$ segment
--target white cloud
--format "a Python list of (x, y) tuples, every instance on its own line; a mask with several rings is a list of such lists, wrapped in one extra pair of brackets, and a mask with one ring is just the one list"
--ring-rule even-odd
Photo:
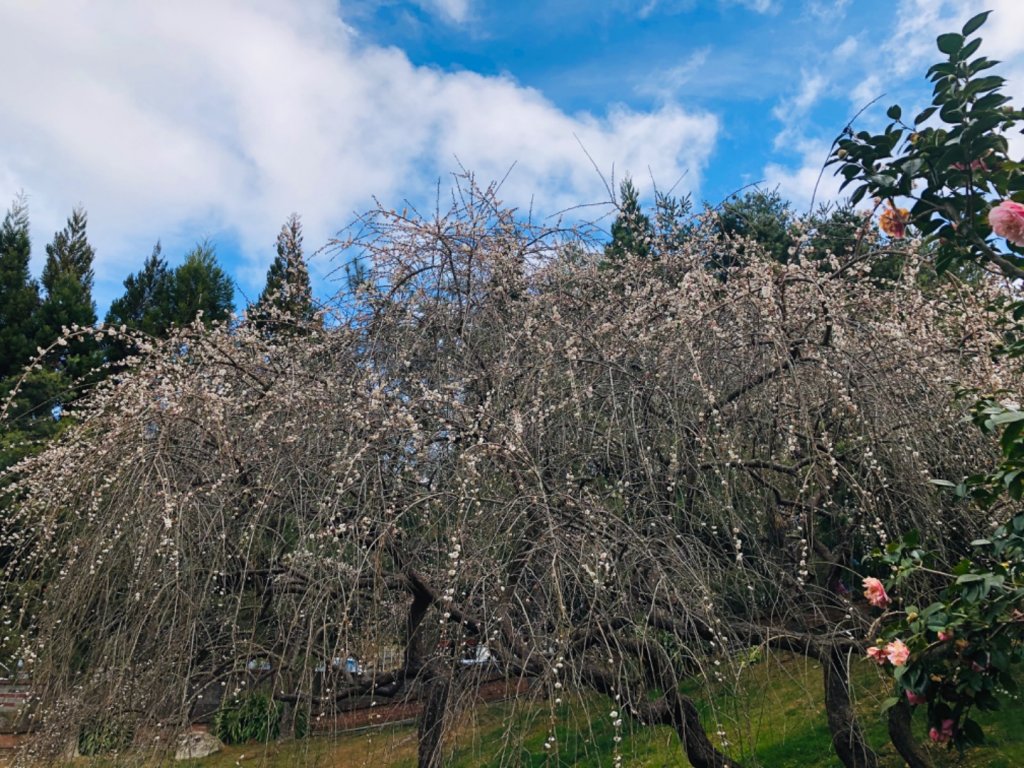
[(460, 24), (464, 23), (468, 20), (470, 13), (470, 0), (414, 0), (415, 3), (429, 12), (438, 13), (445, 19), (456, 24)]
[(825, 22), (839, 22), (845, 15), (846, 8), (849, 4), (849, 0), (811, 0), (808, 6), (809, 12), (818, 19)]
[(855, 37), (849, 36), (834, 50), (833, 55), (836, 61), (843, 62), (851, 58), (858, 49), (859, 43)]
[(822, 170), (829, 156), (830, 146), (829, 142), (804, 140), (800, 142), (794, 147), (800, 154), (799, 165), (795, 168), (776, 163), (767, 164), (764, 170), (765, 187), (770, 188), (777, 187), (781, 196), (791, 201), (798, 212), (810, 212), (812, 205), (812, 196), (815, 205), (832, 200), (838, 199), (841, 180), (834, 175), (831, 169)]
[(758, 13), (763, 13), (776, 12), (778, 8), (773, 0), (726, 0), (727, 4), (737, 4)]
[[(1024, 26), (1024, 4), (1018, 0), (901, 0), (894, 13), (893, 35), (880, 46), (881, 54), (872, 58), (874, 69), (851, 94), (855, 106), (862, 106), (868, 91), (878, 96), (884, 82), (916, 77), (923, 86), (925, 69), (942, 58), (934, 43), (940, 34), (959, 31), (968, 19), (985, 10), (992, 10), (992, 15), (979, 32), (984, 41), (981, 53), (997, 60), (1019, 64), (1024, 52), (1024, 39), (1019, 32)], [(1024, 96), (1024, 82), (1010, 82), (1009, 93), (1018, 97)]]
[(803, 124), (810, 109), (818, 100), (830, 82), (822, 72), (803, 70), (801, 74), (800, 84), (797, 92), (790, 97), (782, 100), (773, 110), (773, 116), (783, 124), (783, 129), (775, 136), (774, 145), (776, 149), (787, 147), (800, 139)]
[(871, 102), (883, 95), (884, 91), (881, 77), (875, 74), (871, 74), (866, 77), (857, 84), (850, 92), (850, 99), (853, 107), (857, 109), (864, 107)]
[[(508, 79), (414, 66), (400, 50), (363, 44), (337, 15), (334, 0), (281, 3), (271, 0), (183, 0), (170, 4), (63, 1), (42, 4), (17, 2), (0, 5), (0, 26), (5, 30), (0, 69), (13, 74), (0, 91), (0, 199), (11, 199), (21, 186), (30, 194), (37, 255), (74, 204), (83, 201), (89, 212), (99, 280), (117, 281), (137, 265), (158, 236), (168, 242), (220, 230), (234, 230), (247, 252), (262, 254), (262, 261), (236, 273), (247, 291), (258, 290), (278, 227), (292, 210), (302, 213), (311, 250), (371, 203), (371, 195), (399, 205), (403, 196), (426, 198), (436, 179), (456, 168), (456, 156), (483, 180), (502, 177), (514, 162), (518, 166), (503, 190), (507, 202), (552, 211), (571, 204), (605, 199), (604, 186), (574, 137), (574, 133), (604, 171), (646, 178), (648, 166), (661, 178), (676, 178), (688, 169), (687, 187), (695, 190), (719, 129), (716, 117), (668, 104), (646, 113), (615, 106), (606, 115), (564, 113), (540, 93)], [(469, 4), (447, 2), (450, 12)]]
[(635, 88), (638, 93), (655, 96), (663, 100), (671, 101), (677, 98), (686, 86), (692, 83), (705, 73), (705, 66), (712, 51), (711, 46), (705, 46), (690, 53), (681, 64), (658, 72), (647, 78)]

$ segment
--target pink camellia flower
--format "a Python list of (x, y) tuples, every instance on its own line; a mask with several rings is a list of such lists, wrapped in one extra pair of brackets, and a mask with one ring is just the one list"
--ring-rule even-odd
[(872, 577), (865, 577), (862, 583), (865, 588), (864, 595), (870, 604), (876, 607), (885, 608), (889, 605), (890, 601), (883, 584), (879, 579)]
[(893, 666), (900, 666), (905, 665), (910, 655), (910, 650), (903, 641), (897, 639), (887, 644), (884, 649), (886, 657)]
[(994, 233), (1012, 243), (1019, 246), (1024, 246), (1024, 205), (1010, 200), (1005, 200), (990, 210), (988, 219)]
[(953, 736), (954, 732), (954, 720), (950, 719), (944, 719), (941, 724), (941, 728), (932, 727), (929, 732), (929, 737), (933, 742), (940, 743), (948, 742)]
[(909, 703), (916, 706), (926, 704), (928, 700), (926, 695), (920, 694), (913, 691), (907, 690), (906, 692), (906, 696)]
[(885, 649), (875, 646), (868, 648), (866, 657), (876, 662), (879, 666), (884, 665), (887, 660), (887, 657)]
[(954, 636), (953, 630), (942, 630), (937, 633), (938, 640), (944, 642), (952, 640)]

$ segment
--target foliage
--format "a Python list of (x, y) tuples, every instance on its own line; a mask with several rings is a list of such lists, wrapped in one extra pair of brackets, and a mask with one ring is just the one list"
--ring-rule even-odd
[(297, 318), (303, 323), (311, 322), (315, 314), (309, 274), (302, 250), (302, 226), (298, 215), (293, 213), (284, 224), (278, 236), (276, 246), (277, 255), (268, 270), (265, 287), (255, 305), (250, 312), (250, 316), (263, 326), (276, 325), (279, 329)]
[(910, 604), (886, 622), (881, 638), (905, 641), (913, 655), (911, 662), (894, 667), (894, 676), (901, 692), (914, 705), (926, 704), (932, 741), (950, 741), (960, 747), (979, 744), (984, 739), (981, 725), (971, 717), (973, 710), (999, 710), (1001, 698), (1018, 690), (1013, 667), (1024, 659), (1024, 522), (1024, 515), (1018, 515), (1005, 525), (998, 526), (990, 536), (972, 541), (972, 554), (958, 562), (949, 573), (933, 571), (930, 554), (919, 547), (912, 535), (890, 545), (880, 562), (893, 570), (892, 585), (896, 589), (922, 574), (941, 576), (946, 585), (932, 603), (922, 609)]
[[(943, 568), (934, 564), (934, 539), (911, 534), (889, 546), (879, 560), (894, 571), (888, 585), (899, 594), (915, 581), (931, 584), (929, 604), (921, 609), (908, 603), (903, 611), (885, 615), (880, 640), (903, 644), (912, 652), (908, 661), (892, 661), (899, 694), (915, 705), (927, 702), (930, 739), (962, 748), (982, 741), (983, 729), (970, 715), (972, 709), (995, 709), (1004, 693), (1016, 689), (1011, 667), (1024, 657), (1024, 583), (1020, 574), (1024, 565), (1024, 515), (1014, 506), (1009, 517), (1000, 501), (1004, 493), (1017, 503), (1024, 493), (1023, 415), (1014, 401), (982, 395), (973, 408), (973, 421), (987, 434), (998, 437), (1002, 460), (991, 473), (971, 474), (960, 484), (941, 482), (997, 513), (994, 533), (978, 538), (955, 566)], [(1023, 116), (1001, 92), (1004, 78), (986, 73), (997, 63), (977, 55), (982, 38), (971, 37), (987, 20), (988, 12), (970, 19), (959, 33), (941, 35), (936, 43), (947, 59), (927, 71), (934, 84), (932, 105), (915, 118), (913, 128), (901, 122), (902, 110), (894, 105), (887, 113), (892, 121), (882, 135), (846, 132), (833, 156), (848, 184), (859, 183), (852, 196), (856, 200), (869, 193), (889, 202), (881, 224), (895, 238), (903, 238), (908, 223), (936, 242), (936, 266), (939, 272), (969, 263), (985, 265), (1014, 280), (1024, 277), (1022, 244), (1009, 234), (1000, 246), (993, 236), (995, 209), (1024, 199), (1024, 166), (1008, 156), (1007, 134)], [(993, 301), (997, 327), (1006, 329), (1007, 344), (994, 353), (1017, 358), (1023, 304), (1002, 297)], [(898, 195), (915, 200), (909, 212), (898, 208), (893, 201)], [(937, 115), (941, 127), (928, 124)]]
[(88, 757), (108, 754), (125, 750), (131, 746), (134, 738), (134, 733), (131, 727), (114, 720), (97, 718), (84, 724), (79, 733), (77, 742), (78, 752), (82, 755)]
[(262, 693), (252, 692), (242, 695), (237, 695), (222, 704), (214, 716), (212, 731), (224, 744), (239, 744), (250, 741), (266, 742), (278, 739), (285, 705)]
[(35, 312), (39, 304), (38, 286), (29, 273), (30, 250), (29, 225), (27, 204), (24, 197), (17, 197), (8, 211), (0, 228), (0, 380), (19, 372), (35, 351)]
[(912, 126), (902, 121), (902, 108), (893, 105), (887, 113), (891, 121), (880, 135), (848, 129), (837, 142), (831, 163), (838, 164), (845, 186), (854, 184), (853, 203), (870, 194), (886, 202), (905, 197), (914, 201), (909, 215), (921, 234), (937, 238), (936, 266), (941, 271), (973, 259), (992, 266), (1012, 278), (1024, 278), (1024, 253), (1019, 245), (1006, 241), (1004, 251), (994, 244), (987, 215), (994, 199), (1024, 200), (1024, 175), (1021, 163), (1009, 157), (1007, 135), (1024, 114), (1009, 104), (1009, 98), (1001, 92), (1005, 79), (987, 72), (998, 63), (978, 54), (982, 38), (972, 36), (988, 18), (988, 11), (969, 20), (961, 32), (940, 35), (937, 47), (948, 59), (929, 68), (928, 77), (934, 84), (932, 104), (915, 117)]
[(173, 322), (179, 325), (188, 325), (201, 316), (203, 323), (225, 322), (233, 311), (234, 283), (217, 263), (214, 248), (205, 242), (196, 245), (186, 256), (183, 262), (173, 272)]
[[(797, 243), (792, 230), (794, 215), (790, 204), (775, 190), (768, 191), (756, 189), (723, 203), (719, 217), (719, 225), (723, 235), (734, 238), (743, 238), (753, 241), (779, 263), (786, 263), (791, 259)], [(714, 266), (730, 266), (725, 260), (716, 259)], [(745, 248), (740, 245), (737, 255), (742, 259)]]
[[(96, 323), (96, 308), (92, 296), (94, 251), (87, 238), (87, 217), (83, 208), (75, 208), (63, 229), (55, 233), (53, 241), (46, 246), (47, 258), (43, 269), (41, 282), (45, 293), (38, 311), (37, 347), (48, 348), (69, 329), (73, 332), (79, 329), (90, 328)], [(53, 349), (59, 353), (48, 360), (47, 364), (66, 375), (72, 381), (82, 379), (100, 362), (97, 343), (91, 335), (77, 335), (67, 344)]]
[(639, 191), (628, 176), (621, 182), (619, 190), (618, 213), (611, 227), (611, 239), (603, 251), (606, 264), (614, 266), (629, 258), (646, 258), (650, 257), (653, 229), (650, 219), (642, 210), (639, 200)]
[(158, 242), (138, 273), (130, 275), (124, 280), (125, 293), (112, 302), (105, 320), (107, 324), (140, 330), (152, 336), (164, 336), (175, 318), (174, 301), (174, 275), (163, 258), (161, 246)]

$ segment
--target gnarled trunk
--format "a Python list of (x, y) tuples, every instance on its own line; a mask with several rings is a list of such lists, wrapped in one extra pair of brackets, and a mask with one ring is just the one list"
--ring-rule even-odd
[(710, 741), (700, 721), (698, 712), (692, 700), (682, 694), (674, 693), (671, 698), (670, 705), (674, 715), (674, 726), (683, 744), (689, 761), (696, 768), (743, 768), (740, 764), (718, 751)]
[(911, 709), (907, 701), (902, 699), (888, 711), (888, 731), (893, 745), (910, 768), (932, 768), (932, 763), (928, 756), (920, 747), (912, 736), (911, 725)]
[(831, 733), (833, 746), (839, 758), (846, 768), (878, 768), (878, 757), (866, 742), (862, 731), (858, 723), (850, 696), (849, 665), (849, 649), (833, 646), (822, 655), (821, 661), (824, 674), (825, 704), (829, 728)]
[(418, 768), (443, 768), (443, 744), (453, 679), (453, 670), (440, 662), (434, 660), (424, 672), (424, 704), (418, 727)]

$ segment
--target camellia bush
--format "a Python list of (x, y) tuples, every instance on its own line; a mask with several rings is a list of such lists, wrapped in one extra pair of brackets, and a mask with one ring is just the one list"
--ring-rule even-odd
[[(547, 752), (557, 755), (557, 705), (586, 690), (606, 695), (616, 728), (668, 724), (696, 768), (740, 766), (753, 750), (744, 721), (712, 709), (702, 721), (696, 699), (741, 683), (740, 671), (754, 654), (800, 654), (819, 666), (832, 745), (844, 766), (876, 766), (853, 706), (849, 664), (864, 655), (878, 612), (858, 594), (868, 555), (915, 530), (930, 544), (932, 568), (952, 570), (963, 555), (958, 544), (991, 532), (992, 516), (940, 491), (932, 482), (996, 460), (992, 440), (960, 426), (967, 410), (955, 387), (992, 389), (1009, 376), (995, 325), (1002, 285), (983, 280), (973, 287), (921, 278), (927, 259), (910, 246), (890, 279), (872, 278), (872, 267), (893, 250), (863, 225), (850, 230), (850, 243), (802, 260), (799, 251), (816, 233), (795, 230), (794, 258), (783, 264), (749, 240), (723, 235), (715, 220), (695, 216), (684, 237), (651, 226), (651, 248), (617, 255), (614, 269), (603, 268), (601, 251), (576, 233), (538, 226), (499, 204), (496, 191), (461, 178), (450, 211), (428, 219), (381, 209), (365, 215), (344, 251), (356, 250), (370, 265), (364, 280), (328, 320), (179, 328), (166, 343), (137, 340), (138, 354), (76, 406), (76, 425), (48, 450), (13, 467), (4, 478), (13, 500), (0, 525), (4, 663), (21, 659), (33, 682), (36, 736), (24, 759), (59, 754), (70, 734), (106, 721), (141, 747), (167, 742), (196, 718), (256, 694), (268, 697), (286, 725), (300, 711), (313, 728), (352, 708), (416, 699), (424, 705), (419, 728), (420, 766), (442, 765), (447, 727), (481, 683), (498, 675), (552, 707)], [(900, 589), (907, 602), (931, 593), (933, 585), (909, 578)], [(490, 663), (464, 664), (466, 654), (483, 644)]]
[[(938, 49), (948, 57), (927, 72), (934, 85), (933, 102), (907, 126), (897, 105), (888, 110), (891, 122), (882, 135), (848, 132), (838, 140), (833, 158), (858, 198), (872, 194), (886, 206), (880, 225), (893, 238), (907, 237), (909, 227), (926, 237), (940, 272), (975, 268), (1005, 279), (1008, 288), (991, 306), (997, 317), (992, 330), (1001, 334), (995, 353), (1008, 361), (1007, 377), (990, 388), (963, 387), (963, 396), (975, 398), (971, 419), (981, 431), (998, 439), (1001, 455), (993, 469), (966, 472), (961, 483), (938, 478), (935, 482), (976, 503), (992, 517), (993, 529), (977, 537), (952, 568), (935, 564), (935, 539), (916, 532), (882, 549), (874, 559), (887, 585), (874, 578), (866, 585), (868, 598), (878, 609), (889, 609), (881, 617), (878, 645), (868, 650), (872, 657), (894, 673), (898, 696), (890, 701), (892, 721), (909, 721), (911, 707), (926, 708), (929, 739), (961, 748), (983, 741), (983, 728), (972, 712), (997, 708), (1003, 695), (1017, 690), (1014, 669), (1024, 656), (1024, 517), (1019, 504), (1024, 493), (1024, 413), (1020, 407), (1023, 304), (1018, 297), (1024, 270), (1024, 164), (1010, 156), (1010, 139), (1024, 115), (1002, 92), (1005, 80), (990, 71), (997, 63), (977, 54), (983, 40), (974, 36), (990, 14), (982, 13), (968, 21), (960, 32), (939, 36)], [(908, 745), (903, 754), (912, 766), (927, 765), (927, 759)], [(921, 583), (932, 586), (924, 603), (903, 594), (919, 590)], [(912, 200), (912, 208), (900, 208), (895, 200)], [(886, 585), (900, 603), (892, 604)]]

